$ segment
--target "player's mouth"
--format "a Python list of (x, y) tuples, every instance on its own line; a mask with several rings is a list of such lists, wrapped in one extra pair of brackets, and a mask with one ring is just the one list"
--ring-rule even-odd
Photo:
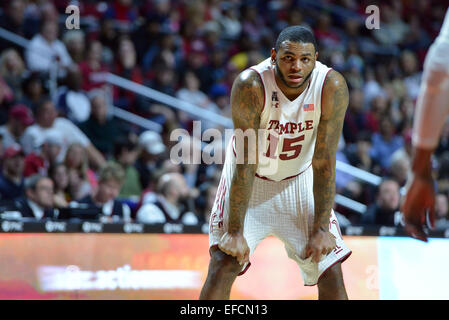
[(291, 74), (293, 75), (288, 75), (288, 79), (290, 82), (299, 83), (303, 80), (303, 77), (301, 75), (295, 74)]

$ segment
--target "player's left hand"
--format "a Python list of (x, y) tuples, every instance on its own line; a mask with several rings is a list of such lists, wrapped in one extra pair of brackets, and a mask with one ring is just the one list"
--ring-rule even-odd
[(336, 238), (332, 233), (327, 230), (321, 228), (313, 232), (306, 246), (305, 251), (305, 259), (312, 257), (312, 261), (318, 263), (320, 260), (322, 255), (326, 255), (330, 253), (334, 249), (336, 245)]
[(422, 241), (427, 242), (427, 236), (423, 228), (427, 223), (427, 218), (430, 223), (430, 227), (434, 227), (435, 223), (435, 215), (434, 211), (435, 199), (435, 194), (433, 185), (433, 181), (431, 177), (424, 177), (413, 176), (404, 201), (400, 210), (403, 212), (405, 223), (405, 230), (413, 237)]

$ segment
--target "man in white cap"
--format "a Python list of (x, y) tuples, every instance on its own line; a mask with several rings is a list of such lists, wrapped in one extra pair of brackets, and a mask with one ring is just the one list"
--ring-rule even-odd
[(39, 150), (28, 154), (25, 158), (24, 177), (28, 177), (36, 174), (47, 175), (49, 167), (55, 164), (62, 149), (63, 142), (62, 138), (59, 133), (55, 130), (48, 130), (39, 138), (43, 138), (37, 141), (36, 149)]
[(46, 97), (39, 104), (36, 110), (35, 115), (36, 123), (28, 127), (25, 131), (22, 140), (22, 146), (26, 154), (31, 153), (41, 139), (41, 138), (47, 131), (56, 130), (61, 137), (63, 142), (61, 152), (58, 160), (62, 161), (64, 155), (69, 146), (74, 143), (79, 143), (85, 148), (89, 161), (93, 166), (99, 168), (106, 162), (103, 156), (91, 142), (89, 138), (75, 125), (69, 120), (63, 117), (59, 117), (52, 100)]
[(148, 153), (152, 155), (158, 155), (164, 152), (166, 148), (162, 141), (162, 139), (160, 135), (156, 132), (148, 130), (148, 131), (143, 132), (139, 137), (139, 145)]
[(161, 165), (164, 158), (164, 154), (166, 150), (166, 147), (162, 140), (161, 136), (157, 132), (151, 131), (145, 131), (139, 136), (138, 143), (140, 150), (140, 156), (136, 162), (135, 166), (139, 173), (141, 185), (144, 189), (149, 187), (151, 190), (151, 186), (148, 185), (153, 180), (154, 173)]

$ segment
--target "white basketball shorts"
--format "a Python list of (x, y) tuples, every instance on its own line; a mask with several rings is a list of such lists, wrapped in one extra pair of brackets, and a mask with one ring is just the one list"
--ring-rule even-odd
[[(261, 241), (272, 234), (283, 242), (289, 258), (293, 259), (299, 265), (305, 286), (312, 286), (317, 284), (321, 275), (328, 269), (338, 262), (346, 260), (351, 253), (343, 241), (337, 219), (332, 210), (329, 223), (330, 231), (336, 238), (336, 247), (332, 252), (325, 256), (317, 263), (311, 261), (311, 257), (303, 260), (304, 251), (309, 235), (309, 230), (313, 227), (314, 213), (313, 178), (313, 171), (311, 164), (306, 170), (294, 177), (277, 182), (256, 177), (253, 185), (253, 189), (244, 223), (244, 236), (250, 249), (250, 256)], [(233, 166), (225, 163), (210, 220), (209, 241), (209, 247), (217, 246), (222, 235), (226, 232), (229, 210), (229, 194), (232, 176)], [(242, 267), (241, 275), (246, 271), (250, 263)]]

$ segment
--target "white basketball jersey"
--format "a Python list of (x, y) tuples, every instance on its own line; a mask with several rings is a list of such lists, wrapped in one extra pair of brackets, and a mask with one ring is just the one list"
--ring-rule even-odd
[(275, 79), (275, 68), (271, 63), (270, 57), (259, 64), (250, 68), (259, 74), (263, 84), (265, 93), (265, 101), (261, 117), (260, 128), (265, 130), (265, 138), (259, 142), (259, 163), (256, 174), (258, 177), (274, 181), (280, 181), (298, 175), (310, 166), (313, 158), (318, 126), (321, 114), (321, 100), (323, 84), (331, 68), (317, 61), (311, 75), (308, 86), (295, 100), (290, 101), (277, 86)]
[(436, 40), (437, 41), (442, 41), (449, 42), (449, 7), (446, 12), (442, 27), (441, 28), (438, 36)]

